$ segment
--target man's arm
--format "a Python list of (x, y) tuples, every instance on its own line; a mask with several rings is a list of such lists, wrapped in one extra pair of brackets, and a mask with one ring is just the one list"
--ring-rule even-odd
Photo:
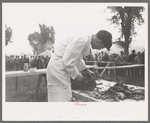
[(82, 59), (78, 59), (76, 62), (76, 66), (79, 72), (80, 72), (86, 69), (85, 61)]
[(67, 45), (65, 52), (62, 59), (63, 61), (64, 67), (65, 65), (66, 70), (68, 73), (69, 75), (70, 73), (71, 78), (74, 79), (79, 75), (80, 75), (79, 71), (76, 66), (76, 63), (75, 63), (78, 59), (84, 47), (86, 42), (81, 38), (78, 38), (78, 40), (71, 43)]

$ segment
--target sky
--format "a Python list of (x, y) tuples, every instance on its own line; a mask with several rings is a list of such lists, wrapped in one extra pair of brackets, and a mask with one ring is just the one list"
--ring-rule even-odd
[[(72, 33), (77, 32), (84, 33), (85, 35), (94, 34), (98, 31), (101, 30), (106, 30), (112, 33), (113, 38), (113, 42), (114, 41), (119, 37), (118, 28), (115, 28), (114, 25), (110, 25), (110, 22), (105, 19), (110, 18), (110, 11), (106, 10), (107, 6), (115, 6), (120, 5), (122, 4), (108, 3), (110, 4), (102, 3), (3, 3), (2, 6), (3, 29), (3, 33), (4, 35), (5, 25), (6, 25), (12, 28), (13, 32), (12, 37), (13, 43), (8, 44), (8, 45), (3, 48), (6, 54), (19, 54), (23, 52), (29, 54), (27, 53), (32, 53), (32, 49), (29, 43), (28, 39), (28, 35), (35, 32), (36, 31), (40, 32), (39, 24), (44, 24), (48, 26), (53, 26), (55, 31), (55, 39), (56, 45), (60, 41), (66, 36)], [(137, 51), (138, 50), (143, 50), (145, 46), (147, 39), (147, 8), (143, 14), (143, 18), (144, 18), (146, 23), (144, 24), (140, 27), (136, 27), (136, 31), (138, 32), (138, 36), (135, 39), (136, 41), (132, 43), (130, 50), (131, 50), (138, 47)], [(111, 51), (112, 52), (116, 52), (116, 53), (120, 52), (121, 49), (115, 46), (112, 46)], [(134, 6), (137, 4), (125, 4), (125, 3), (121, 5), (123, 6), (128, 5)], [(136, 5), (140, 6), (145, 5), (147, 5), (141, 3)], [(4, 44), (5, 40), (3, 37), (3, 42)]]

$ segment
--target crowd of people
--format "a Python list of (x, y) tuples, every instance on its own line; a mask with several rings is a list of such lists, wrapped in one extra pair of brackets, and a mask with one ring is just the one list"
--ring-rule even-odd
[[(97, 61), (99, 62), (98, 64), (99, 68), (101, 65), (101, 67), (105, 67), (109, 61), (110, 62), (116, 63), (112, 65), (119, 66), (129, 65), (136, 64), (144, 64), (145, 55), (144, 51), (142, 52), (137, 52), (137, 54), (135, 50), (131, 50), (133, 51), (128, 55), (126, 54), (122, 51), (120, 51), (120, 54), (113, 53), (109, 55), (107, 52), (103, 52), (103, 51), (99, 53), (95, 54), (95, 57), (89, 56), (84, 58), (84, 59), (88, 65), (92, 65), (94, 64), (87, 61)], [(137, 68), (133, 68), (129, 69), (131, 68), (121, 69), (116, 69), (116, 74), (119, 76), (123, 76), (127, 74), (129, 76), (137, 76), (135, 75), (140, 76), (138, 75), (144, 76), (144, 68), (142, 67), (135, 67)], [(99, 73), (103, 71), (101, 70), (97, 70)], [(114, 75), (114, 70), (109, 70), (113, 73)], [(104, 62), (100, 62), (101, 61), (105, 61)], [(106, 70), (107, 72), (109, 71), (107, 70)]]
[[(27, 57), (26, 55), (22, 56), (14, 55), (9, 55), (11, 56), (6, 56), (6, 60), (5, 58), (6, 64), (6, 71), (13, 71), (24, 70), (24, 63), (28, 63), (29, 67), (33, 67), (32, 68), (36, 67), (37, 69), (46, 68), (50, 59), (50, 57), (48, 56), (45, 57), (41, 55), (39, 56), (33, 56)], [(99, 61), (111, 61), (115, 63), (116, 65), (133, 64), (144, 64), (144, 50), (141, 54), (141, 52), (137, 52), (137, 54), (135, 50), (132, 50), (132, 53), (128, 55), (126, 55), (122, 50), (119, 55), (114, 53), (110, 55), (109, 56), (106, 52), (102, 52), (94, 55), (96, 56), (91, 58), (87, 57), (83, 59), (86, 61), (94, 60)]]
[(135, 50), (132, 50), (132, 53), (128, 55), (127, 55), (122, 51), (120, 51), (120, 54), (113, 53), (113, 54), (108, 55), (108, 53), (102, 51), (101, 53), (95, 54), (95, 57), (93, 58), (87, 57), (86, 56), (85, 61), (95, 60), (96, 61), (111, 61), (115, 63), (116, 65), (127, 64), (144, 64), (144, 51), (142, 52), (137, 52), (137, 54)]
[(41, 55), (39, 56), (33, 56), (27, 57), (26, 55), (22, 56), (15, 55), (11, 55), (9, 56), (5, 56), (6, 70), (7, 71), (13, 71), (24, 70), (24, 64), (27, 63), (30, 69), (31, 67), (34, 68), (36, 67), (38, 69), (46, 68), (48, 64), (50, 57), (48, 56), (45, 57)]

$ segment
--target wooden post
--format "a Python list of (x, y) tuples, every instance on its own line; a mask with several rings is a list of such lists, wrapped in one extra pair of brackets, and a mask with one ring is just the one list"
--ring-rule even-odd
[(18, 85), (18, 76), (16, 76), (16, 81), (15, 85), (16, 83), (15, 87), (16, 85), (15, 90), (15, 97), (17, 97)]
[(35, 93), (36, 97), (36, 101), (38, 101), (39, 97), (39, 90), (41, 83), (42, 77), (41, 73), (38, 78), (38, 81), (36, 87)]
[(110, 63), (108, 63), (102, 72), (101, 71), (100, 78), (106, 70)]
[[(116, 69), (114, 69), (114, 75), (116, 78)], [(114, 66), (115, 68), (115, 63), (113, 64)]]
[(18, 89), (18, 76), (16, 76), (16, 92)]
[(130, 77), (132, 77), (132, 68), (130, 68)]

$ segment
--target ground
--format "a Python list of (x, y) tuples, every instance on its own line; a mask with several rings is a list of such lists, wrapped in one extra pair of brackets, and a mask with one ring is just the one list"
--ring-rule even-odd
[[(20, 77), (18, 79), (18, 90), (16, 91), (15, 85), (16, 77), (6, 78), (6, 94), (5, 96), (6, 102), (46, 102), (47, 100), (47, 92), (46, 85), (43, 77), (39, 92), (39, 99), (37, 100), (35, 100), (35, 90), (38, 79), (38, 75), (33, 75), (35, 76), (31, 76), (25, 77), (26, 76)], [(124, 80), (128, 84), (135, 85), (139, 86), (144, 87), (144, 79), (141, 77), (115, 77), (105, 74), (102, 76), (102, 80), (103, 79), (111, 81), (116, 81), (118, 82)]]
[[(16, 79), (15, 77), (7, 78), (6, 79), (6, 102), (34, 102), (36, 101), (35, 98), (35, 90), (38, 79), (38, 75), (33, 75), (35, 76), (31, 76), (25, 77), (26, 76), (20, 77), (18, 79), (18, 89), (16, 92), (16, 84), (15, 86)], [(37, 101), (43, 102), (47, 101), (46, 100), (47, 95), (45, 94), (47, 94), (46, 89), (46, 85), (44, 81), (44, 77), (42, 80), (41, 86), (39, 92), (39, 100)]]

